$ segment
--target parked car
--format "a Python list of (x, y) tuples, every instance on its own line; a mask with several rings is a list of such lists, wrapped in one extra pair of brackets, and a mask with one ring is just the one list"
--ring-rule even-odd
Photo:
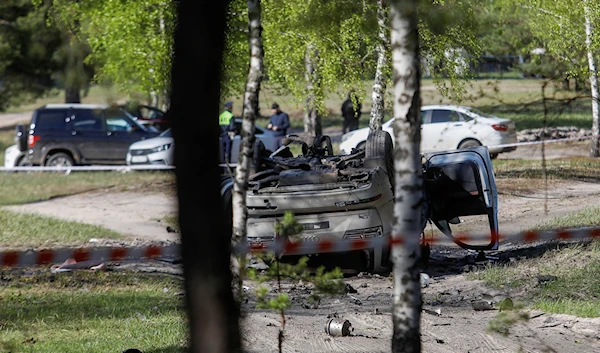
[(42, 166), (64, 166), (94, 164), (125, 164), (128, 147), (134, 142), (156, 136), (160, 133), (152, 131), (135, 121), (132, 116), (120, 108), (103, 105), (75, 104), (48, 104), (33, 111), (31, 123), (28, 130), (22, 125), (17, 126), (15, 139), (19, 150), (25, 152), (25, 163)]
[[(425, 153), (474, 147), (484, 145), (488, 147), (492, 159), (497, 157), (499, 153), (514, 151), (517, 147), (493, 147), (499, 145), (517, 143), (516, 129), (514, 121), (484, 114), (475, 108), (462, 106), (444, 105), (430, 105), (421, 107), (422, 126), (421, 131), (421, 151)], [(343, 154), (350, 154), (353, 148), (363, 148), (369, 132), (369, 127), (343, 134), (340, 148)], [(390, 120), (383, 124), (383, 130), (389, 132), (393, 137), (393, 130), (392, 126), (394, 119)]]
[[(160, 164), (173, 165), (174, 161), (174, 141), (172, 137), (171, 129), (169, 128), (155, 138), (137, 142), (132, 144), (129, 148), (127, 156), (127, 164), (131, 165), (140, 164)], [(255, 133), (256, 139), (262, 141), (267, 148), (273, 151), (276, 149), (276, 141), (272, 131), (263, 128), (259, 126), (255, 126)], [(235, 136), (233, 140), (231, 162), (236, 163), (238, 158), (240, 146), (241, 138), (240, 134), (241, 130), (242, 119), (235, 117)], [(220, 161), (222, 158), (220, 153)]]
[(170, 123), (166, 117), (166, 113), (158, 108), (147, 105), (130, 102), (119, 106), (133, 116), (140, 123), (147, 126), (151, 126), (156, 128), (157, 130), (162, 131), (166, 130), (170, 125)]
[[(370, 137), (365, 149), (356, 150), (350, 155), (334, 155), (330, 139), (326, 136), (310, 141), (301, 141), (303, 154), (295, 157), (291, 155), (289, 144), (299, 142), (291, 137), (284, 139), (285, 146), (270, 154), (260, 142), (255, 145), (254, 173), (250, 177), (246, 201), (248, 213), (247, 238), (250, 246), (268, 246), (276, 242), (275, 223), (281, 220), (285, 211), (292, 211), (304, 229), (295, 239), (300, 242), (316, 242), (325, 241), (338, 242), (390, 237), (394, 223), (394, 180), (391, 136), (385, 131), (379, 131)], [(469, 149), (423, 154), (424, 200), (421, 230), (425, 229), (428, 219), (461, 247), (476, 250), (492, 250), (498, 247), (497, 191), (493, 169), (488, 149), (483, 145)], [(482, 242), (464, 243), (453, 237), (450, 224), (460, 224), (459, 217), (475, 216), (476, 221), (483, 221), (476, 215), (487, 215), (486, 223), (490, 228), (490, 237)], [(390, 247), (385, 244), (377, 248), (347, 252), (345, 256), (359, 256), (363, 263), (363, 270), (379, 272), (389, 270)], [(231, 203), (230, 193), (233, 183), (231, 179), (221, 184), (221, 194), (226, 202)]]
[(23, 162), (27, 162), (25, 158), (26, 154), (25, 152), (19, 150), (17, 145), (10, 145), (5, 151), (4, 168), (11, 168), (20, 166), (24, 166)]

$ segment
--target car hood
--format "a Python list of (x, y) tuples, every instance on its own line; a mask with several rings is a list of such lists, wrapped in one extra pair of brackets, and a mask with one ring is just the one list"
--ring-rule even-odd
[(137, 149), (149, 149), (153, 148), (167, 144), (172, 144), (175, 140), (171, 137), (155, 137), (157, 138), (152, 138), (144, 140), (139, 141), (132, 144), (129, 148), (130, 149), (132, 150)]

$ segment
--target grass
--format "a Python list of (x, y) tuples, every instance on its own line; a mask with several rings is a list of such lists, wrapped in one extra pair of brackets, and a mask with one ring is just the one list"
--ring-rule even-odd
[(90, 353), (121, 352), (131, 347), (149, 353), (165, 353), (186, 352), (187, 341), (185, 313), (182, 307), (181, 297), (174, 295), (182, 290), (182, 280), (160, 275), (141, 275), (119, 272), (76, 272), (52, 274), (46, 271), (37, 273), (15, 273), (7, 272), (3, 275), (6, 285), (0, 293), (2, 312), (0, 319), (0, 351), (16, 353), (34, 352), (41, 353), (68, 352), (86, 352)]
[[(600, 270), (600, 243), (596, 242), (580, 243), (560, 249), (552, 250), (545, 253), (539, 258), (531, 258), (512, 265), (492, 265), (483, 270), (470, 274), (470, 279), (482, 280), (490, 286), (498, 288), (505, 287), (518, 288), (526, 290), (529, 296), (529, 306), (552, 313), (576, 315), (582, 317), (600, 317), (600, 278), (597, 274)], [(555, 279), (540, 283), (537, 277), (541, 275), (551, 275), (556, 277)]]
[(543, 230), (576, 228), (589, 227), (600, 227), (600, 207), (589, 207), (577, 212), (576, 212), (552, 219), (552, 220), (542, 224), (537, 225), (535, 229)]
[[(570, 157), (565, 158), (546, 160), (546, 173), (549, 179), (555, 180), (566, 179), (575, 179), (585, 181), (600, 181), (600, 176), (597, 171), (600, 170), (600, 159), (585, 157)], [(494, 160), (494, 172), (497, 178), (543, 179), (544, 170), (541, 160), (510, 160)]]
[(111, 188), (116, 191), (140, 191), (173, 192), (175, 188), (174, 172), (170, 171), (135, 171), (126, 173), (116, 172), (73, 172), (67, 175), (63, 174), (38, 172), (24, 173), (4, 173), (0, 179), (0, 205), (22, 204), (32, 202), (47, 200), (51, 198), (75, 194), (93, 190)]
[[(82, 97), (81, 102), (88, 104), (109, 104), (122, 99), (126, 96), (122, 94), (115, 89), (110, 87), (96, 85), (91, 87), (87, 95)], [(63, 90), (56, 89), (51, 91), (44, 97), (31, 101), (26, 101), (23, 105), (11, 107), (6, 110), (7, 113), (14, 113), (31, 111), (43, 105), (51, 103), (64, 103), (65, 99)]]
[(75, 222), (58, 220), (58, 219), (31, 214), (17, 213), (4, 210), (0, 210), (0, 224), (2, 224), (2, 228), (0, 228), (0, 243), (5, 248), (42, 247), (51, 247), (54, 245), (81, 245), (87, 243), (91, 238), (110, 239), (119, 239), (124, 237), (118, 233), (100, 226), (91, 225)]

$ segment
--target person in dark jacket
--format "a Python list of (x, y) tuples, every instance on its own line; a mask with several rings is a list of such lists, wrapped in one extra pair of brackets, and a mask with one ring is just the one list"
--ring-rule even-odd
[(362, 108), (362, 105), (359, 101), (355, 110), (351, 96), (352, 92), (348, 94), (348, 98), (343, 102), (341, 109), (342, 115), (344, 120), (343, 123), (343, 129), (342, 133), (344, 134), (350, 131), (358, 130), (359, 124), (359, 120)]
[(224, 104), (224, 110), (219, 116), (220, 135), (222, 152), (222, 160), (225, 165), (231, 162), (231, 158), (232, 146), (233, 142), (232, 140), (235, 133), (235, 128), (234, 117), (232, 112), (233, 102), (229, 101)]
[(289, 117), (287, 113), (281, 111), (278, 104), (274, 103), (271, 108), (272, 108), (272, 113), (269, 124), (267, 125), (267, 129), (274, 131), (274, 135), (276, 139), (277, 148), (281, 147), (283, 137), (287, 134), (287, 130), (290, 126)]

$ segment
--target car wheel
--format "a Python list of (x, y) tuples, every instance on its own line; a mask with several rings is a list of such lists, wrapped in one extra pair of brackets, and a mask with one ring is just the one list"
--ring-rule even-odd
[(56, 167), (69, 167), (74, 165), (74, 162), (72, 157), (65, 153), (61, 152), (52, 155), (48, 158), (45, 165), (47, 166)]
[(360, 142), (356, 147), (357, 150), (364, 150), (366, 145), (366, 141), (362, 141), (364, 142)]
[(365, 160), (380, 160), (379, 166), (383, 167), (388, 176), (390, 184), (394, 191), (395, 183), (393, 152), (393, 144), (392, 139), (389, 133), (380, 129), (369, 134), (365, 146)]
[(469, 139), (464, 141), (459, 144), (458, 149), (474, 148), (475, 147), (481, 146), (481, 143), (478, 141), (473, 139)]

